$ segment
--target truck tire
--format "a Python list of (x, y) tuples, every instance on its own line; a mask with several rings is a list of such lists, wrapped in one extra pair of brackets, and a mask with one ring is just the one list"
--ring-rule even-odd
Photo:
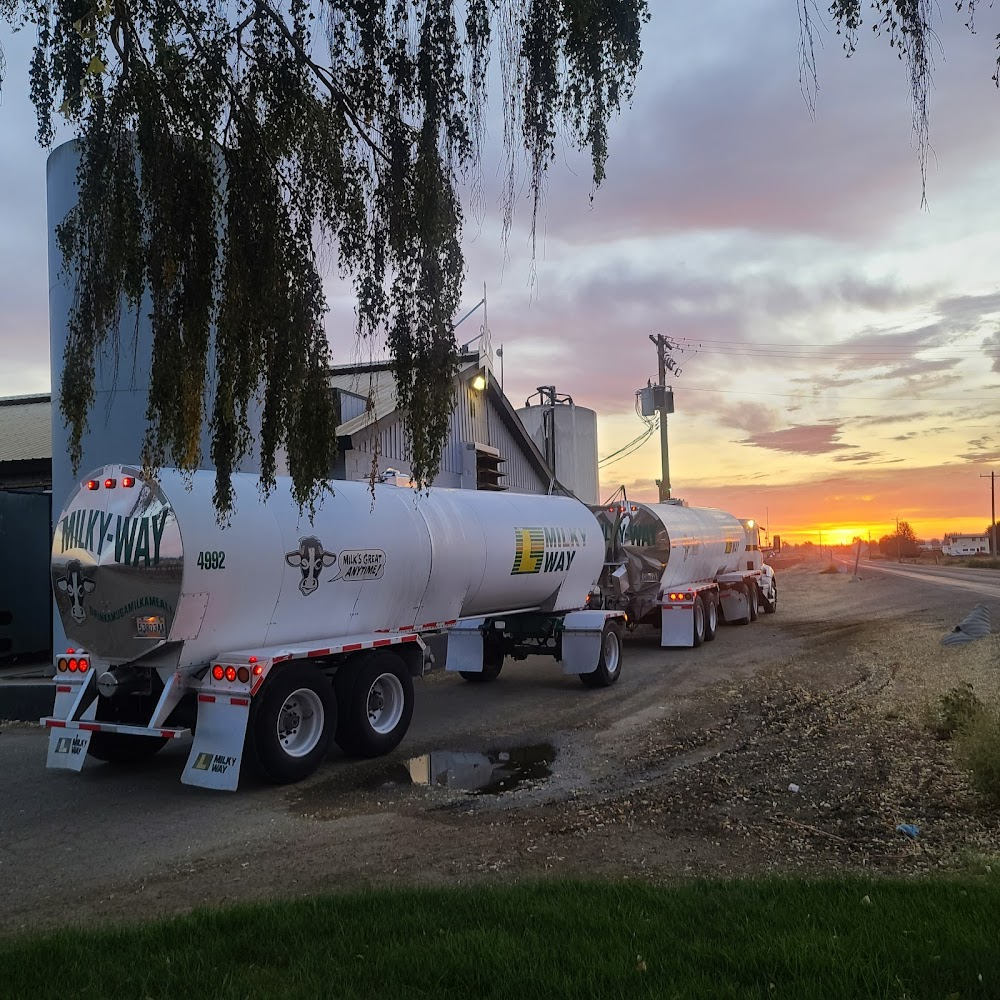
[(466, 680), (475, 683), (483, 683), (495, 681), (500, 675), (505, 660), (502, 644), (498, 642), (490, 642), (484, 641), (483, 664), (483, 671), (459, 671), (460, 676)]
[(88, 747), (88, 754), (100, 761), (124, 765), (141, 762), (151, 758), (168, 742), (168, 738), (106, 732), (93, 732)]
[(335, 740), (346, 755), (358, 757), (377, 757), (391, 752), (405, 736), (412, 718), (414, 695), (412, 675), (399, 657), (388, 651), (379, 651), (369, 654), (353, 666), (339, 669), (335, 679), (339, 710)]
[(706, 642), (714, 640), (716, 636), (719, 622), (718, 603), (714, 595), (710, 593), (703, 596), (705, 607), (705, 631), (704, 638)]
[(772, 579), (771, 588), (772, 595), (770, 599), (762, 594), (762, 603), (763, 609), (766, 614), (775, 614), (777, 607), (777, 585), (775, 580)]
[(329, 680), (318, 668), (308, 664), (292, 662), (274, 669), (258, 696), (251, 703), (246, 742), (247, 757), (255, 771), (265, 780), (278, 784), (298, 782), (314, 772), (327, 754), (336, 724), (337, 706), (333, 688)]
[(581, 682), (586, 686), (594, 688), (603, 687), (609, 687), (617, 681), (621, 672), (622, 647), (621, 630), (616, 620), (608, 618), (605, 622), (602, 632), (600, 656), (597, 667), (593, 671), (579, 675)]
[(752, 622), (758, 620), (760, 611), (760, 592), (756, 582), (750, 582), (747, 586), (747, 591), (749, 599), (749, 620)]
[(695, 648), (699, 647), (704, 643), (706, 635), (706, 612), (705, 603), (700, 595), (696, 595), (693, 608), (693, 640), (692, 644)]

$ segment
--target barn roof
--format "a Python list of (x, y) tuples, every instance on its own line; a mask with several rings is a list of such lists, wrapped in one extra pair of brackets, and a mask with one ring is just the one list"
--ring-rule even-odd
[(44, 460), (52, 458), (51, 428), (52, 418), (51, 394), (37, 394), (0, 398), (0, 463)]

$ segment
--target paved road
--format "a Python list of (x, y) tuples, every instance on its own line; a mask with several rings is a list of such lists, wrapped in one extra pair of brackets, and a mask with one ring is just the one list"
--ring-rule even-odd
[[(1000, 599), (1000, 571), (985, 569), (901, 564), (872, 562), (859, 564), (859, 573), (862, 577), (871, 573), (887, 574), (940, 587), (964, 591), (977, 595), (982, 599)], [(838, 560), (841, 564), (853, 571), (853, 560)]]
[[(85, 912), (88, 901), (112, 899), (117, 892), (141, 893), (147, 878), (167, 900), (171, 873), (181, 878), (199, 864), (232, 865), (234, 886), (242, 878), (252, 882), (242, 859), (267, 842), (294, 845), (317, 833), (294, 800), (335, 787), (366, 787), (378, 769), (437, 749), (487, 751), (551, 741), (559, 750), (559, 764), (550, 783), (554, 795), (567, 788), (586, 788), (595, 775), (614, 773), (616, 751), (627, 735), (668, 716), (680, 699), (694, 699), (705, 685), (721, 680), (735, 681), (771, 664), (791, 658), (824, 631), (880, 617), (888, 628), (927, 624), (944, 635), (975, 601), (967, 589), (943, 589), (959, 581), (932, 573), (883, 568), (852, 583), (848, 574), (823, 575), (804, 567), (780, 576), (779, 611), (747, 627), (721, 628), (715, 641), (697, 650), (662, 650), (653, 638), (628, 640), (621, 681), (609, 690), (590, 691), (543, 657), (508, 666), (496, 684), (474, 685), (440, 672), (419, 682), (412, 728), (397, 753), (379, 762), (348, 762), (334, 755), (314, 777), (290, 790), (245, 782), (237, 794), (211, 792), (179, 784), (187, 747), (172, 747), (134, 770), (92, 763), (79, 775), (44, 770), (46, 734), (35, 727), (0, 727), (0, 930), (51, 921), (64, 902), (69, 915)], [(364, 838), (348, 817), (324, 828), (324, 837)], [(158, 912), (156, 898), (149, 899), (150, 915)]]

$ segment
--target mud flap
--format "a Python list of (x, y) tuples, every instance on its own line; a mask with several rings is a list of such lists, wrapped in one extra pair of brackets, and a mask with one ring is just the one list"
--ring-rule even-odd
[(686, 647), (693, 647), (694, 609), (693, 604), (666, 604), (661, 606), (661, 647), (675, 648)]
[(238, 785), (250, 707), (250, 697), (235, 697), (201, 694), (199, 698), (197, 724), (193, 744), (181, 778), (182, 783), (215, 789), (236, 791)]
[(481, 627), (486, 620), (485, 618), (475, 618), (462, 620), (448, 632), (446, 671), (453, 672), (460, 671), (482, 673), (484, 653)]
[(562, 670), (564, 674), (575, 675), (590, 673), (597, 668), (601, 653), (604, 623), (609, 616), (606, 612), (595, 610), (584, 610), (567, 614), (563, 619), (563, 628), (561, 636), (561, 652)]
[(53, 728), (50, 732), (49, 744), (46, 765), (50, 769), (63, 769), (79, 772), (85, 763), (92, 734), (90, 730), (68, 730), (64, 728)]

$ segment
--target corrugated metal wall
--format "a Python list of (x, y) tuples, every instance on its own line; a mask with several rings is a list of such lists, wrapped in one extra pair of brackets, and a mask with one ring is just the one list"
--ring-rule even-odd
[[(547, 493), (548, 483), (540, 478), (524, 453), (524, 445), (511, 434), (494, 405), (484, 395), (462, 384), (451, 419), (449, 434), (443, 451), (441, 469), (434, 486), (474, 488), (474, 473), (469, 477), (468, 453), (470, 444), (481, 444), (496, 448), (505, 460), (503, 484), (511, 491), (526, 493)], [(402, 423), (396, 414), (379, 423), (380, 469), (395, 468), (409, 474)], [(361, 480), (370, 474), (373, 434), (370, 429), (352, 435), (353, 453), (346, 456), (346, 475), (348, 479)]]

